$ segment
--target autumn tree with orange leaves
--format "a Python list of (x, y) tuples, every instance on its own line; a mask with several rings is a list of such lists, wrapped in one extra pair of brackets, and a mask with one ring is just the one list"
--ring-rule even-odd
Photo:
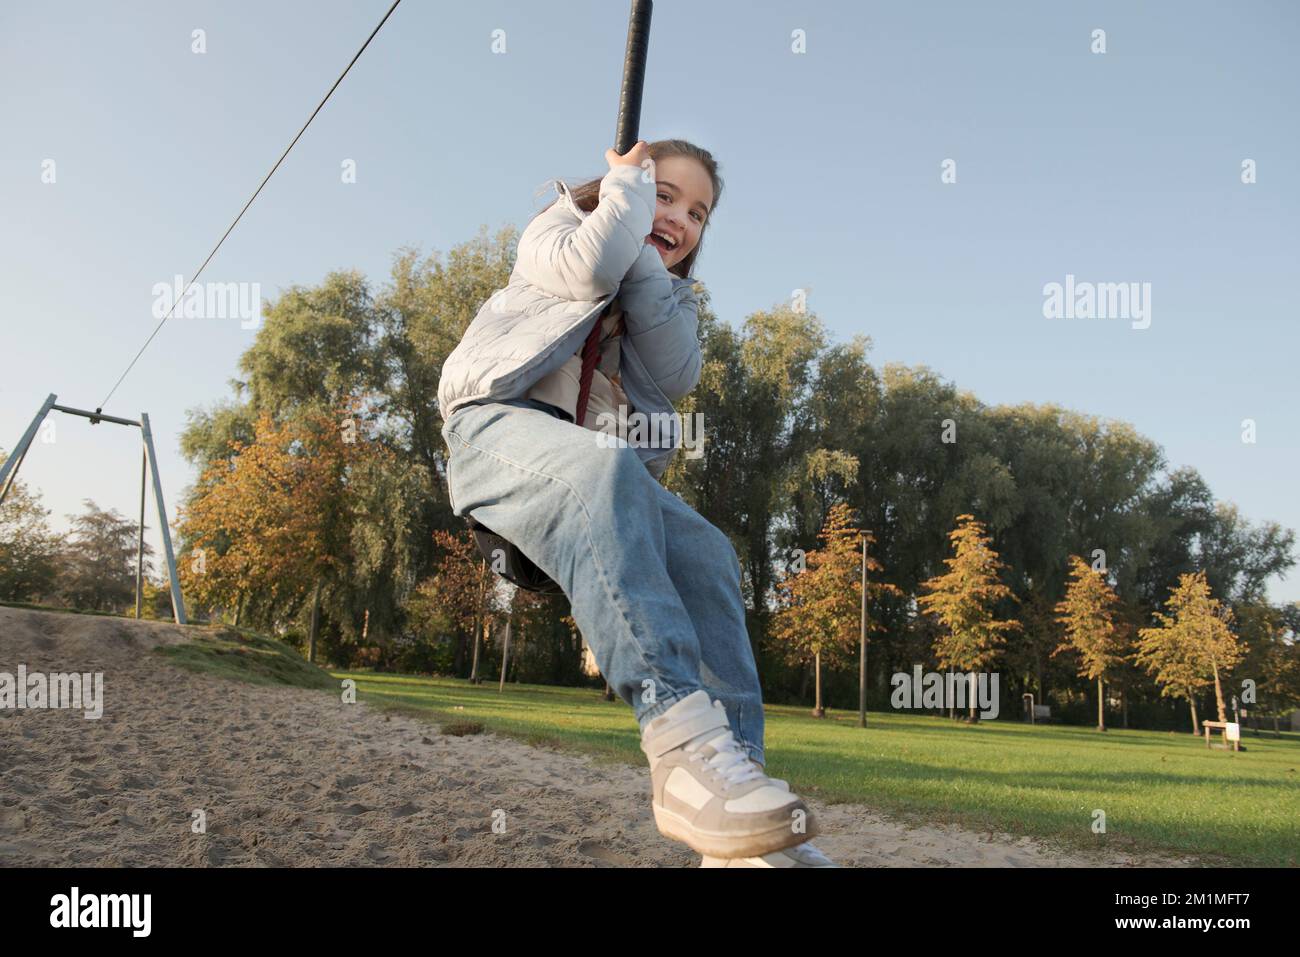
[(365, 508), (365, 496), (358, 493), (354, 479), (392, 454), (371, 439), (364, 422), (345, 409), (333, 414), (305, 413), (290, 423), (276, 423), (267, 412), (258, 418), (252, 443), (233, 442), (234, 458), (217, 462), (201, 476), (192, 500), (178, 511), (178, 530), (187, 545), (179, 569), (184, 589), (198, 604), (239, 609), (251, 594), (291, 615), (312, 600), (312, 632), (309, 639), (309, 658), (314, 659), (315, 631), (321, 593), (356, 560), (350, 533), (357, 513)]
[[(814, 662), (816, 681), (814, 717), (824, 717), (821, 682), (822, 666), (838, 667), (848, 664), (861, 639), (862, 617), (862, 542), (865, 537), (869, 549), (874, 537), (855, 526), (851, 507), (843, 502), (831, 507), (818, 537), (825, 543), (822, 549), (810, 551), (804, 556), (804, 569), (781, 580), (778, 586), (779, 610), (773, 621), (772, 635), (782, 646), (789, 664), (803, 664), (810, 659)], [(886, 594), (901, 594), (894, 585), (869, 578), (867, 582), (868, 603)], [(880, 572), (883, 566), (869, 555), (866, 560), (867, 573)], [(882, 630), (883, 626), (868, 617), (867, 632)]]
[(1020, 622), (1013, 619), (1000, 620), (995, 617), (994, 608), (997, 602), (1014, 595), (998, 578), (1004, 566), (992, 548), (984, 527), (972, 514), (957, 515), (957, 526), (949, 535), (954, 555), (944, 560), (950, 571), (922, 583), (928, 593), (917, 598), (919, 606), (939, 620), (944, 630), (933, 647), (941, 668), (970, 672), (969, 722), (977, 722), (975, 672), (990, 665), (1004, 649), (1006, 633), (1020, 629)]
[(1164, 611), (1153, 612), (1159, 625), (1141, 629), (1136, 659), (1153, 674), (1163, 696), (1182, 697), (1189, 702), (1193, 735), (1200, 732), (1196, 703), (1196, 692), (1212, 685), (1215, 691), (1218, 721), (1228, 721), (1222, 687), (1222, 676), (1238, 665), (1245, 653), (1232, 629), (1233, 615), (1230, 608), (1213, 597), (1204, 571), (1181, 574), (1178, 586), (1171, 589)]
[(1064, 599), (1056, 605), (1057, 621), (1064, 626), (1066, 639), (1052, 652), (1052, 656), (1074, 652), (1078, 655), (1078, 676), (1096, 681), (1098, 698), (1098, 731), (1106, 731), (1104, 716), (1104, 681), (1109, 679), (1126, 658), (1126, 626), (1119, 609), (1119, 598), (1108, 582), (1104, 571), (1092, 569), (1079, 555), (1071, 555), (1071, 578)]

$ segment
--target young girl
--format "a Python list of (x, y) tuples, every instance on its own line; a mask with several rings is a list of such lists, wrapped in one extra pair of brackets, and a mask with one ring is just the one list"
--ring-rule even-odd
[[(702, 368), (692, 269), (723, 185), (711, 154), (683, 140), (638, 141), (626, 155), (606, 151), (609, 173), (574, 190), (556, 179), (558, 199), (534, 218), (521, 235), (510, 281), (483, 305), (443, 367), (438, 395), (449, 457), (448, 480), (454, 514), (471, 516), (516, 546), (564, 590), (582, 634), (611, 687), (635, 710), (651, 772), (652, 806), (659, 831), (705, 855), (703, 866), (835, 866), (807, 841), (817, 830), (806, 804), (782, 782), (764, 775), (762, 693), (745, 625), (739, 562), (727, 537), (657, 481), (682, 442), (673, 404), (697, 386)], [(590, 384), (584, 421), (576, 424), (584, 345), (598, 315), (602, 320), (598, 349), (589, 346)]]

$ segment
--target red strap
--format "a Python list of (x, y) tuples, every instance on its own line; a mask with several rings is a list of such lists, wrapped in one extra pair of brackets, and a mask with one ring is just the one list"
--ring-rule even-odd
[(580, 389), (575, 414), (575, 423), (581, 427), (584, 423), (594, 371), (599, 358), (599, 346), (600, 334), (608, 307), (597, 318), (583, 345), (582, 354), (582, 364), (579, 383)]

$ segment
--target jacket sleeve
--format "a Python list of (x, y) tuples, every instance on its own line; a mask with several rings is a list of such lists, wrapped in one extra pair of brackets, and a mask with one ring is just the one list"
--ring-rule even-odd
[(559, 298), (576, 301), (593, 301), (617, 291), (622, 280), (639, 255), (652, 228), (656, 204), (656, 183), (642, 181), (642, 168), (620, 164), (611, 169), (600, 182), (598, 206), (584, 218), (578, 219), (562, 200), (534, 218), (520, 235), (514, 269), (529, 283)]
[(656, 247), (646, 244), (624, 279), (619, 294), (620, 303), (624, 311), (627, 334), (633, 339), (637, 354), (660, 389), (670, 400), (675, 401), (690, 393), (698, 383), (701, 375), (702, 359), (698, 335), (698, 301), (692, 289), (695, 280), (679, 278), (668, 272)]

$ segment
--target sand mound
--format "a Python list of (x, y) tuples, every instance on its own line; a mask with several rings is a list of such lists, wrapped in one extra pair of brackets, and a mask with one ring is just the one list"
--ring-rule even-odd
[[(385, 715), (363, 704), (346, 705), (330, 692), (252, 685), (184, 671), (149, 652), (154, 646), (186, 642), (194, 631), (171, 624), (0, 607), (0, 671), (16, 674), (20, 663), (30, 672), (103, 672), (103, 716), (89, 721), (81, 710), (0, 709), (0, 864), (110, 866), (407, 865), (480, 866), (695, 866), (699, 856), (658, 834), (650, 814), (647, 768), (598, 765), (586, 757), (530, 746), (493, 734), (452, 737), (415, 718)], [(1178, 864), (1176, 860), (1064, 857), (1025, 839), (942, 828), (906, 828), (860, 806), (810, 802), (828, 834), (815, 842), (843, 866), (971, 865), (994, 866)], [(191, 832), (196, 809), (206, 814), (206, 833)], [(505, 833), (493, 834), (494, 815), (505, 823)]]

